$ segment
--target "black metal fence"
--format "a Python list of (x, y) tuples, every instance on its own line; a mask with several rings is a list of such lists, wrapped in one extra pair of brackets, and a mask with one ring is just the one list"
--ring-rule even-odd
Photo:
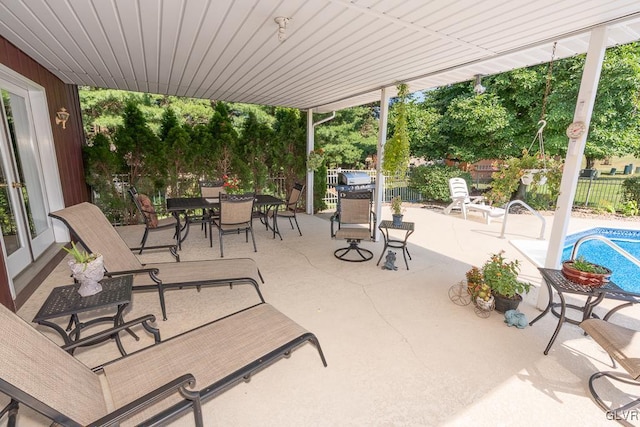
[[(576, 192), (573, 203), (573, 207), (585, 207), (611, 209), (619, 209), (624, 202), (623, 191), (622, 185), (624, 180), (612, 178), (586, 178), (580, 177), (577, 183)], [(540, 186), (539, 193), (546, 193), (546, 186)]]
[(599, 178), (595, 179), (585, 178), (579, 178), (573, 205), (578, 206), (603, 207), (608, 206), (616, 207), (623, 203), (623, 195), (622, 186), (623, 180), (611, 178)]
[[(586, 178), (580, 177), (578, 181), (573, 206), (612, 209), (619, 209), (623, 202), (622, 184), (624, 180), (612, 178)], [(386, 177), (384, 181), (385, 185), (383, 196), (383, 202), (389, 202), (395, 195), (400, 195), (404, 201), (413, 202), (419, 202), (423, 199), (420, 193), (408, 187), (406, 180), (396, 180)], [(331, 184), (337, 184), (338, 172), (347, 172), (352, 170), (328, 169), (327, 174), (327, 190), (325, 201), (329, 209), (335, 208), (337, 201), (337, 194)], [(124, 212), (119, 210), (123, 208), (109, 209), (105, 206), (101, 206), (112, 220), (119, 223), (127, 223), (131, 221), (131, 210), (126, 208)], [(113, 182), (117, 191), (121, 196), (125, 206), (129, 204), (127, 192), (128, 188), (128, 177), (123, 175), (114, 176)], [(284, 197), (286, 193), (283, 176), (274, 176), (269, 178), (269, 186), (279, 197)], [(164, 214), (164, 204), (165, 194), (159, 192), (150, 196), (159, 214)], [(371, 177), (375, 180), (375, 170), (367, 170)], [(99, 202), (100, 195), (94, 193), (94, 202)], [(542, 186), (539, 192), (545, 192), (546, 188)], [(483, 186), (491, 186), (489, 181)]]
[[(573, 206), (613, 209), (619, 209), (623, 202), (622, 179), (611, 178), (579, 177), (577, 185), (576, 194), (574, 199)], [(395, 195), (400, 195), (404, 201), (417, 202), (423, 201), (420, 193), (412, 189), (408, 188), (406, 180), (402, 181), (394, 180), (386, 176), (383, 202), (389, 202)], [(327, 179), (328, 187), (325, 202), (329, 208), (334, 207), (337, 202), (337, 195), (333, 189), (331, 184), (337, 184), (338, 172), (351, 172), (352, 170), (329, 169), (327, 173)], [(487, 189), (491, 184), (491, 179), (482, 179), (482, 184), (477, 187)], [(367, 170), (371, 177), (375, 179), (375, 170)], [(538, 189), (542, 193), (546, 192), (546, 186), (543, 186)]]

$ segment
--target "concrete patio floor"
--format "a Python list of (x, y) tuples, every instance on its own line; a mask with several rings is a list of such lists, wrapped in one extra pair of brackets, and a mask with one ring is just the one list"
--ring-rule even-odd
[[(254, 376), (249, 383), (241, 383), (205, 403), (204, 410), (206, 426), (483, 426), (616, 425), (593, 403), (588, 391), (588, 377), (597, 370), (611, 370), (608, 356), (575, 325), (566, 324), (547, 357), (542, 353), (558, 320), (550, 314), (525, 330), (505, 326), (502, 315), (493, 311), (488, 319), (477, 317), (472, 307), (453, 305), (448, 296), (449, 287), (462, 280), (470, 265), (480, 265), (493, 253), (504, 250), (508, 259), (522, 260), (521, 278), (536, 285), (520, 306), (530, 322), (540, 311), (535, 307), (541, 280), (536, 268), (508, 240), (535, 240), (540, 230), (540, 220), (530, 215), (510, 215), (506, 239), (500, 239), (501, 219), (487, 225), (473, 212), (466, 221), (459, 214), (445, 215), (440, 211), (416, 207), (407, 208), (404, 220), (416, 222), (416, 230), (409, 240), (409, 272), (398, 253), (397, 271), (384, 270), (374, 265), (383, 248), (382, 242), (365, 242), (361, 245), (374, 251), (374, 260), (362, 263), (347, 263), (335, 259), (332, 252), (345, 242), (330, 240), (327, 216), (299, 215), (302, 238), (284, 222), (280, 224), (284, 240), (275, 239), (256, 223), (255, 230), (258, 252), (254, 254), (242, 236), (225, 236), (225, 257), (254, 257), (266, 281), (261, 287), (265, 300), (318, 336), (329, 365), (324, 369), (313, 345), (303, 345), (290, 358), (279, 361)], [(237, 286), (167, 291), (168, 321), (157, 320), (163, 339), (258, 301), (250, 286)], [(30, 322), (52, 287), (70, 283), (68, 268), (63, 262), (19, 311), (19, 315)], [(192, 228), (181, 253), (182, 261), (219, 258), (217, 239), (212, 250), (198, 226)], [(76, 357), (91, 367), (119, 356), (115, 344), (109, 342), (77, 351)], [(157, 293), (136, 293), (125, 317), (129, 319), (151, 312), (161, 319)], [(638, 229), (639, 223), (573, 218), (568, 232), (604, 225)], [(640, 329), (636, 307), (622, 310), (611, 319)], [(45, 419), (24, 408), (20, 409), (18, 425), (47, 425)], [(123, 334), (124, 347), (130, 351), (149, 344), (152, 340), (140, 329), (140, 343)], [(135, 225), (118, 231), (135, 246), (143, 231)], [(172, 261), (167, 252), (141, 254), (141, 262)], [(36, 328), (56, 341), (61, 339), (45, 327)], [(187, 418), (172, 423), (177, 426), (193, 424)], [(605, 301), (595, 312), (601, 313), (610, 305)], [(548, 238), (553, 217), (546, 217)], [(392, 217), (385, 206), (382, 217)]]

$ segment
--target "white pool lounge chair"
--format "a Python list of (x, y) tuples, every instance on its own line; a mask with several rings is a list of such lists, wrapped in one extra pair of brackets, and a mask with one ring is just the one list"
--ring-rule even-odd
[(454, 209), (460, 209), (464, 219), (467, 219), (467, 211), (476, 211), (481, 212), (487, 224), (489, 224), (492, 218), (499, 218), (503, 217), (505, 213), (504, 209), (484, 204), (485, 200), (484, 196), (470, 196), (466, 181), (462, 178), (451, 178), (449, 181), (449, 186), (452, 202), (445, 208), (444, 213), (448, 215)]

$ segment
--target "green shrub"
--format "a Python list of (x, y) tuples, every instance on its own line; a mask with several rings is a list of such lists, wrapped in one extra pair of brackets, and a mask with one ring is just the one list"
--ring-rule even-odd
[(616, 211), (615, 207), (613, 203), (607, 200), (600, 200), (598, 204), (598, 206), (596, 210), (601, 211), (603, 211), (609, 213), (615, 213)]
[(525, 201), (528, 205), (534, 209), (539, 210), (548, 210), (553, 207), (555, 201), (551, 199), (551, 195), (546, 193), (526, 193)]
[(422, 165), (412, 168), (409, 179), (409, 187), (420, 192), (423, 196), (425, 200), (446, 202), (450, 201), (449, 178), (460, 177), (467, 181), (467, 186), (471, 188), (472, 179), (470, 173), (462, 171), (457, 168), (444, 165)]
[(631, 201), (635, 201), (637, 205), (640, 204), (640, 177), (632, 177), (624, 180), (622, 186), (623, 200), (626, 202)]
[(634, 216), (638, 215), (638, 203), (634, 200), (630, 200), (623, 203), (622, 202), (621, 209), (620, 208), (621, 212), (624, 216)]

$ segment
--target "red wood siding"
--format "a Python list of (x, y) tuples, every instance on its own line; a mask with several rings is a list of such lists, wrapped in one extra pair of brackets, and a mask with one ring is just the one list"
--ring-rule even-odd
[[(85, 182), (82, 155), (82, 146), (84, 142), (84, 137), (77, 86), (66, 84), (45, 68), (5, 39), (0, 36), (0, 63), (4, 65), (39, 85), (45, 89), (62, 189), (65, 205), (69, 206), (85, 201), (89, 201), (89, 192)], [(14, 304), (9, 291), (5, 260), (0, 255), (0, 303), (15, 310)], [(55, 114), (63, 106), (71, 114), (65, 129), (55, 123)]]

